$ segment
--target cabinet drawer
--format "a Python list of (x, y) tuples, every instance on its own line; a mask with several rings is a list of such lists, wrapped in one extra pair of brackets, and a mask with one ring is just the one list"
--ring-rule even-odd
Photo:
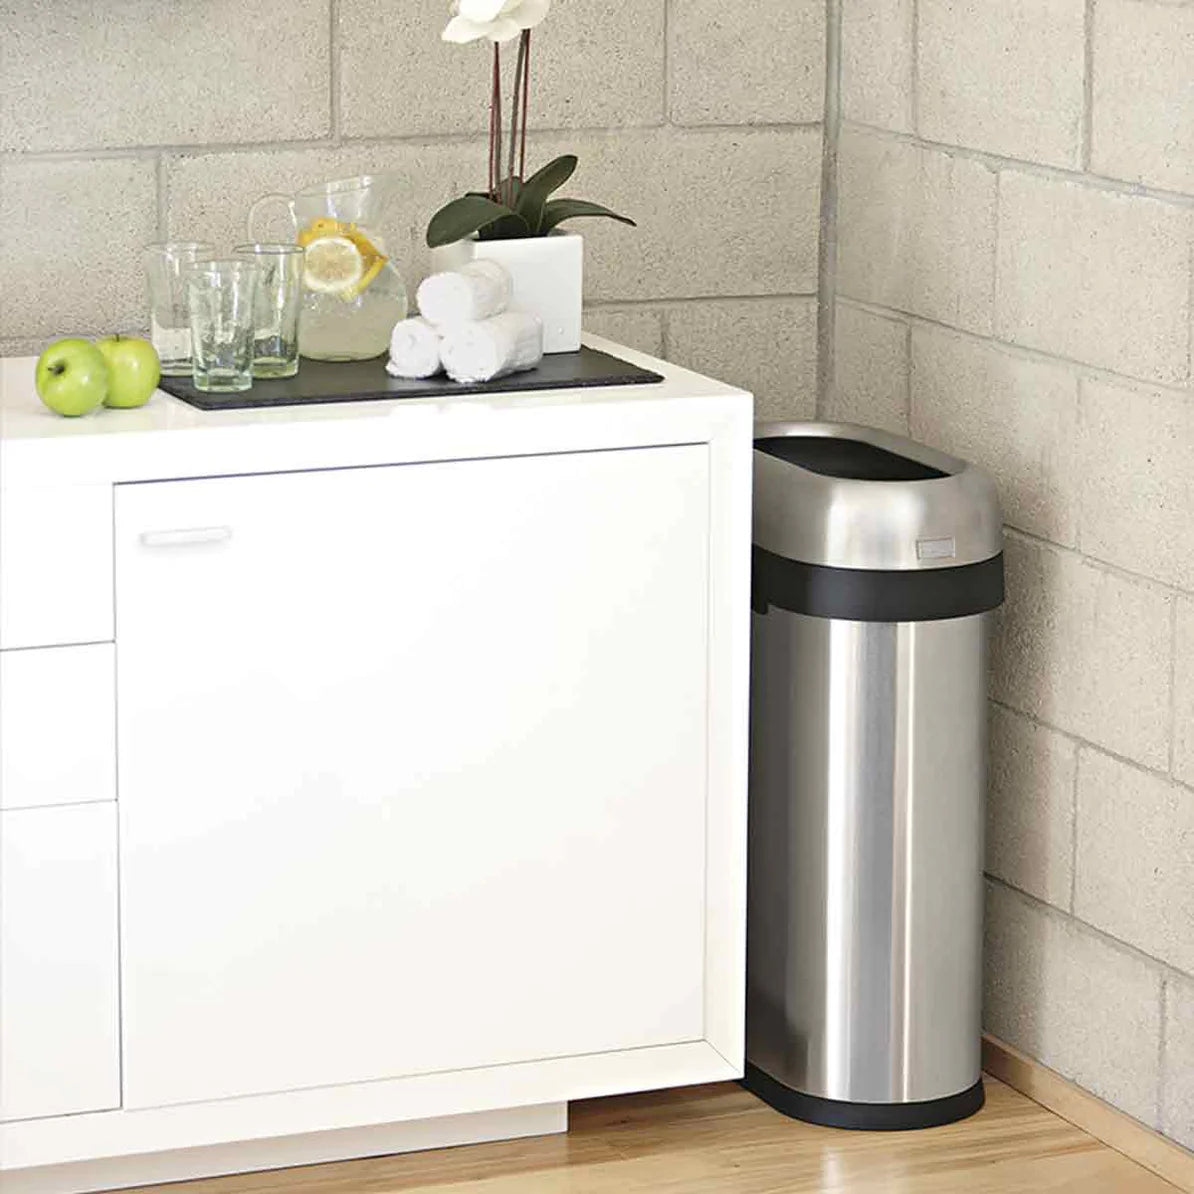
[(0, 489), (0, 649), (108, 641), (113, 638), (112, 525), (112, 487), (108, 485)]
[(0, 813), (0, 1058), (0, 1121), (112, 1109), (120, 1103), (118, 1008), (117, 889), (117, 831), (115, 803), (69, 807), (13, 810)]
[(0, 809), (108, 801), (115, 798), (115, 698), (114, 645), (95, 645), (0, 652)]

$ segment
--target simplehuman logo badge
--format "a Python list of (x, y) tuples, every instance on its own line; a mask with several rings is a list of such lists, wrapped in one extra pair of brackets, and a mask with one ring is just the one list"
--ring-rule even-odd
[(933, 538), (918, 540), (916, 549), (918, 561), (934, 561), (956, 558), (956, 540), (952, 537)]

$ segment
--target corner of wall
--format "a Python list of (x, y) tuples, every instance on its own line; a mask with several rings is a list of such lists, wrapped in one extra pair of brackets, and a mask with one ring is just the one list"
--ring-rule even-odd
[(841, 122), (841, 80), (842, 0), (826, 0), (825, 91), (823, 122), (818, 275), (817, 334), (817, 371), (816, 416), (821, 418), (834, 387), (837, 223), (838, 148)]

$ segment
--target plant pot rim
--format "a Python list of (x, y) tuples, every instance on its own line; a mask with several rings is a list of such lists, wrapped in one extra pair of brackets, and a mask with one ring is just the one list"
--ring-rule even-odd
[(555, 228), (545, 236), (508, 237), (492, 239), (482, 241), (477, 233), (473, 233), (462, 239), (476, 243), (492, 244), (528, 242), (533, 241), (546, 241), (555, 238), (582, 238), (582, 234), (578, 230), (570, 229)]

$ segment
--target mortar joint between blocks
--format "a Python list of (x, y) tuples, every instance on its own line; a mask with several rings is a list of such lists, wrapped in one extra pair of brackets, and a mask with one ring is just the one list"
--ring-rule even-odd
[(168, 178), (165, 157), (165, 153), (159, 153), (154, 156), (155, 172), (156, 237), (160, 242), (169, 239), (168, 228)]
[(920, 0), (911, 0), (909, 20), (911, 25), (910, 34), (910, 59), (909, 68), (910, 80), (909, 113), (913, 137), (920, 138), (920, 15), (919, 8)]
[(328, 49), (329, 61), (329, 74), (328, 115), (330, 140), (333, 146), (339, 146), (342, 140), (340, 102), (340, 0), (329, 0), (328, 7), (329, 31)]
[(943, 155), (983, 163), (995, 171), (1007, 170), (1053, 181), (1067, 183), (1111, 195), (1151, 200), (1171, 206), (1189, 209), (1194, 208), (1194, 193), (1162, 188), (1094, 172), (1077, 170), (1035, 161), (1015, 158), (968, 146), (923, 138), (915, 134), (887, 128), (862, 121), (848, 119), (842, 122), (846, 131), (896, 142)]
[(1046, 730), (1069, 741), (1074, 746), (1076, 763), (1079, 751), (1096, 752), (1130, 769), (1168, 784), (1173, 787), (1189, 793), (1194, 799), (1194, 787), (1181, 780), (1174, 779), (1165, 771), (1149, 765), (1090, 739), (1081, 736), (1077, 733), (1045, 719), (1027, 709), (1011, 704), (1006, 700), (989, 697), (989, 701), (992, 705), (1026, 721), (1038, 728)]
[(1194, 388), (1194, 216), (1191, 216), (1190, 223), (1188, 253), (1188, 285), (1187, 308), (1187, 358), (1186, 377), (1187, 385)]
[(909, 435), (913, 435), (913, 397), (914, 393), (913, 372), (914, 365), (913, 346), (913, 326), (910, 321), (904, 320), (904, 329), (905, 376), (904, 381), (904, 407), (905, 427)]
[(824, 97), (823, 102), (821, 177), (820, 186), (820, 222), (818, 232), (818, 277), (816, 342), (817, 362), (814, 401), (814, 410), (819, 417), (831, 398), (836, 382), (836, 290), (838, 174), (838, 157), (841, 128), (841, 89), (843, 0), (826, 0)]
[(1177, 756), (1177, 667), (1178, 643), (1179, 598), (1175, 595), (1171, 598), (1170, 619), (1169, 684), (1168, 723), (1168, 770), (1170, 777), (1176, 780)]
[(665, 306), (660, 313), (660, 337), (662, 358), (671, 361), (671, 337), (670, 310)]
[(992, 201), (991, 224), (991, 252), (992, 256), (991, 285), (989, 300), (989, 325), (991, 336), (995, 335), (1000, 325), (999, 312), (999, 277), (1000, 255), (1001, 213), (1001, 188), (1002, 172), (996, 168), (994, 172), (994, 187)]
[(890, 306), (840, 293), (837, 300), (856, 309), (899, 321), (909, 321), (914, 328), (926, 328), (977, 344), (983, 344), (1017, 359), (1045, 364), (1069, 366), (1083, 380), (1101, 381), (1142, 392), (1158, 392), (1189, 398), (1191, 391), (1189, 386), (1115, 372), (1097, 365), (1002, 338), (994, 331), (985, 333), (947, 323), (942, 320), (921, 315), (907, 308)]
[(1139, 947), (1113, 935), (1075, 914), (1070, 913), (988, 871), (984, 871), (984, 876), (988, 883), (1006, 890), (1027, 904), (1039, 908), (1045, 914), (1064, 926), (1070, 933), (1083, 933), (1124, 955), (1133, 958), (1155, 972), (1159, 979), (1172, 973), (1187, 978), (1192, 977), (1177, 969), (1173, 964), (1146, 952)]
[(1086, 173), (1090, 170), (1093, 149), (1094, 93), (1096, 0), (1085, 0), (1084, 23), (1084, 60), (1082, 121), (1080, 131), (1079, 154), (1079, 168)]
[(672, 59), (670, 42), (672, 23), (672, 0), (664, 0), (662, 8), (662, 18), (663, 22), (662, 39), (662, 126), (672, 126), (671, 95), (671, 81)]
[(1080, 784), (1081, 763), (1086, 744), (1077, 741), (1074, 752), (1074, 763), (1071, 796), (1070, 886), (1068, 902), (1068, 911), (1071, 916), (1075, 915), (1077, 886), (1078, 863)]
[(1166, 1064), (1168, 1037), (1168, 1002), (1167, 993), (1170, 979), (1166, 972), (1162, 971), (1159, 977), (1159, 1018), (1157, 1072), (1157, 1084), (1155, 1108), (1155, 1125), (1159, 1131), (1163, 1131), (1165, 1123), (1165, 1110)]

